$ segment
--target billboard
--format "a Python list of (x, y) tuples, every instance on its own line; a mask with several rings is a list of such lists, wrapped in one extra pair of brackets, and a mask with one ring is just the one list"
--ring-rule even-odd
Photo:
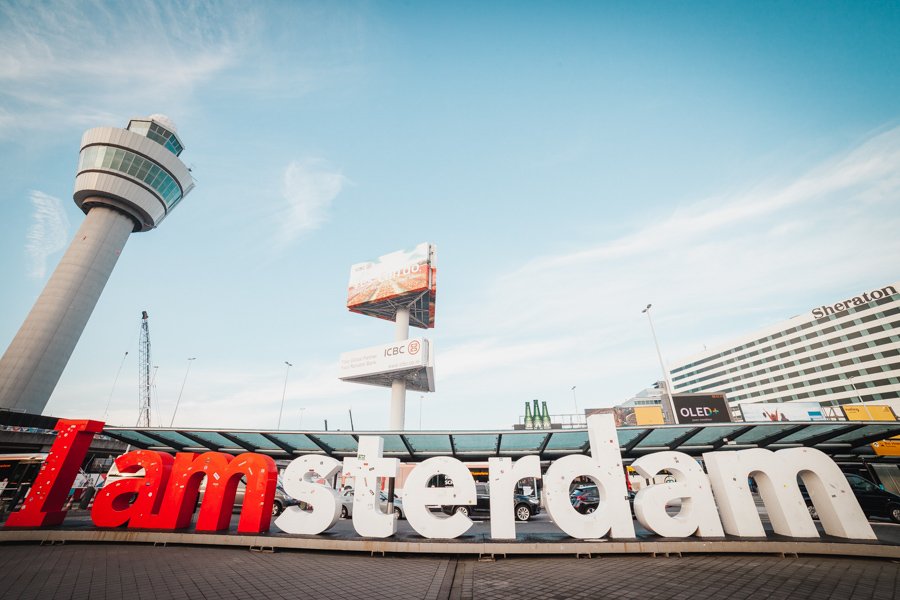
[(884, 405), (873, 405), (852, 404), (840, 406), (847, 420), (852, 421), (897, 421), (896, 416), (890, 406)]
[(789, 402), (785, 403), (759, 403), (739, 404), (744, 422), (775, 421), (819, 421), (826, 420), (823, 414), (821, 406), (818, 402)]
[[(845, 405), (841, 407), (848, 421), (896, 421), (897, 419), (891, 407), (886, 405), (874, 405), (852, 404), (850, 405)], [(900, 435), (895, 437), (872, 443), (871, 446), (877, 456), (900, 456)]]
[(433, 244), (421, 243), (411, 250), (390, 253), (373, 260), (352, 265), (348, 287), (347, 306), (350, 311), (394, 321), (398, 306), (410, 306), (410, 325), (423, 328), (434, 327), (434, 304), (436, 292), (436, 249)]
[(614, 407), (613, 412), (617, 427), (631, 426), (654, 425), (664, 424), (664, 420), (661, 406), (655, 405), (649, 405), (647, 406), (634, 406), (626, 407), (620, 406)]
[(407, 389), (434, 392), (433, 357), (429, 340), (422, 338), (417, 338), (343, 353), (340, 358), (339, 376), (341, 380), (386, 387), (390, 387), (393, 380), (399, 378), (407, 380)]
[(722, 423), (731, 422), (730, 409), (725, 394), (676, 394), (672, 396), (677, 423), (686, 424)]

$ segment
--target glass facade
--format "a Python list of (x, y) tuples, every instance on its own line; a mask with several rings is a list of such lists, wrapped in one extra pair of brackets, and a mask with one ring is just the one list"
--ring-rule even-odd
[(183, 151), (183, 147), (174, 134), (157, 124), (150, 121), (130, 121), (128, 129), (133, 132), (146, 137), (158, 143), (177, 156)]
[(182, 191), (176, 180), (166, 171), (150, 160), (126, 150), (109, 146), (95, 146), (87, 147), (82, 151), (77, 172), (88, 170), (110, 170), (125, 174), (143, 182), (156, 191), (162, 198), (168, 208), (174, 207), (183, 197)]

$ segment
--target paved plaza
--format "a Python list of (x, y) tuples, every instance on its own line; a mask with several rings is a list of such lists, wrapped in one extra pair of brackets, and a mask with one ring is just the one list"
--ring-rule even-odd
[(792, 599), (851, 599), (890, 600), (898, 597), (900, 586), (900, 562), (836, 558), (709, 555), (661, 558), (634, 556), (585, 559), (567, 558), (513, 558), (487, 562), (443, 557), (376, 556), (284, 551), (265, 553), (230, 548), (96, 544), (45, 545), (0, 545), (0, 599), (208, 599), (213, 600), (310, 598), (315, 599), (497, 599), (515, 598), (592, 599)]

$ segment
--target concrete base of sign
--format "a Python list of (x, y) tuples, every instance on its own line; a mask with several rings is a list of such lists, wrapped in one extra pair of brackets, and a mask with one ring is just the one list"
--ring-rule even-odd
[(325, 536), (249, 535), (97, 529), (61, 529), (0, 530), (0, 543), (18, 543), (29, 542), (49, 545), (65, 543), (124, 543), (223, 546), (273, 551), (277, 549), (383, 554), (414, 554), (492, 556), (556, 555), (585, 557), (629, 554), (659, 556), (724, 553), (733, 554), (763, 554), (785, 556), (816, 555), (900, 559), (900, 545), (880, 542), (842, 542), (831, 539), (826, 541), (748, 540), (681, 539), (677, 540), (577, 540), (555, 536), (530, 535), (518, 541), (491, 541), (478, 536), (474, 539), (432, 540), (414, 538), (388, 539), (347, 538), (337, 539)]

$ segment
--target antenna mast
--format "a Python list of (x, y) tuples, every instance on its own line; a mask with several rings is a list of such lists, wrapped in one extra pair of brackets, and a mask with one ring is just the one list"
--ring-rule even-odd
[(150, 374), (150, 349), (149, 328), (148, 321), (149, 317), (147, 311), (142, 311), (141, 329), (139, 347), (139, 394), (140, 404), (138, 421), (136, 426), (141, 427), (150, 427), (151, 394), (152, 386)]

